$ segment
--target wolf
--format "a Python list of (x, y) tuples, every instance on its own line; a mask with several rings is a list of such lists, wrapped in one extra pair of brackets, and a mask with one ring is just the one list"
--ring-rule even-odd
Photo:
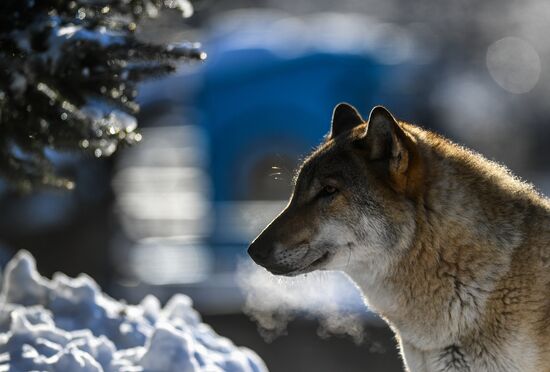
[(305, 160), (299, 169), (288, 205), (249, 246), (248, 253), (254, 261), (276, 275), (293, 276), (317, 270), (340, 270), (349, 276), (361, 290), (368, 306), (382, 317), (394, 331), (406, 369), (411, 372), (550, 371), (550, 202), (530, 185), (513, 176), (506, 168), (421, 127), (398, 120), (383, 106), (374, 107), (366, 121), (351, 105), (340, 103), (333, 111), (331, 128), (323, 143)]

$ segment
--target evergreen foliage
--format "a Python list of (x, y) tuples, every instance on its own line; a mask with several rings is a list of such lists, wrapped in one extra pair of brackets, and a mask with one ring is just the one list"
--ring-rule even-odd
[(85, 151), (97, 157), (110, 156), (120, 145), (137, 143), (142, 137), (136, 132), (137, 84), (142, 80), (172, 72), (179, 60), (200, 60), (206, 58), (196, 44), (160, 45), (143, 42), (136, 38), (135, 31), (141, 17), (155, 17), (163, 8), (179, 11), (186, 17), (191, 15), (193, 8), (187, 0), (1, 0), (0, 5), (0, 174), (21, 190), (28, 191), (36, 186), (73, 187), (72, 181), (58, 175), (51, 161), (52, 154), (65, 151)]

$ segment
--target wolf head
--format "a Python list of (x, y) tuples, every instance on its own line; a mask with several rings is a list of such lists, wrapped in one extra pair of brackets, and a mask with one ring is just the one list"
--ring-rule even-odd
[(420, 167), (414, 141), (388, 111), (380, 106), (373, 108), (366, 122), (351, 105), (341, 103), (334, 108), (331, 130), (323, 144), (306, 159), (299, 170), (293, 193), (287, 206), (264, 230), (251, 244), (248, 251), (253, 260), (274, 274), (291, 276), (317, 270), (369, 270), (375, 273), (385, 271), (410, 244), (415, 228), (415, 196), (418, 191)]

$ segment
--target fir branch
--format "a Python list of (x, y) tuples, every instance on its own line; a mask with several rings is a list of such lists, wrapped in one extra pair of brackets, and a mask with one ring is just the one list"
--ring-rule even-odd
[(136, 27), (141, 17), (154, 17), (163, 9), (179, 10), (184, 16), (192, 15), (192, 7), (187, 0), (3, 0), (0, 5), (0, 174), (22, 190), (30, 190), (37, 186), (72, 187), (72, 182), (57, 175), (48, 157), (48, 150), (88, 152), (98, 157), (111, 155), (120, 145), (130, 145), (141, 140), (133, 115), (139, 108), (136, 101), (138, 82), (173, 72), (179, 61), (203, 60), (205, 55), (197, 44), (185, 43), (170, 45), (155, 45), (138, 40), (135, 36)]

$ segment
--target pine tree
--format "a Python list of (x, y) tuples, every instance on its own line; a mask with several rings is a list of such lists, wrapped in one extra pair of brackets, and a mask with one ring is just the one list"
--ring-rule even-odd
[(179, 60), (201, 60), (206, 57), (196, 44), (158, 45), (141, 41), (134, 35), (140, 18), (153, 17), (164, 8), (180, 11), (186, 17), (191, 15), (193, 8), (187, 0), (1, 0), (0, 5), (0, 175), (20, 190), (27, 191), (39, 186), (47, 186), (72, 188), (74, 182), (57, 174), (51, 160), (52, 154), (68, 151), (87, 152), (97, 157), (109, 156), (120, 146), (140, 142), (141, 136), (136, 130), (135, 115), (139, 108), (136, 102), (137, 84), (142, 80), (172, 72)]

